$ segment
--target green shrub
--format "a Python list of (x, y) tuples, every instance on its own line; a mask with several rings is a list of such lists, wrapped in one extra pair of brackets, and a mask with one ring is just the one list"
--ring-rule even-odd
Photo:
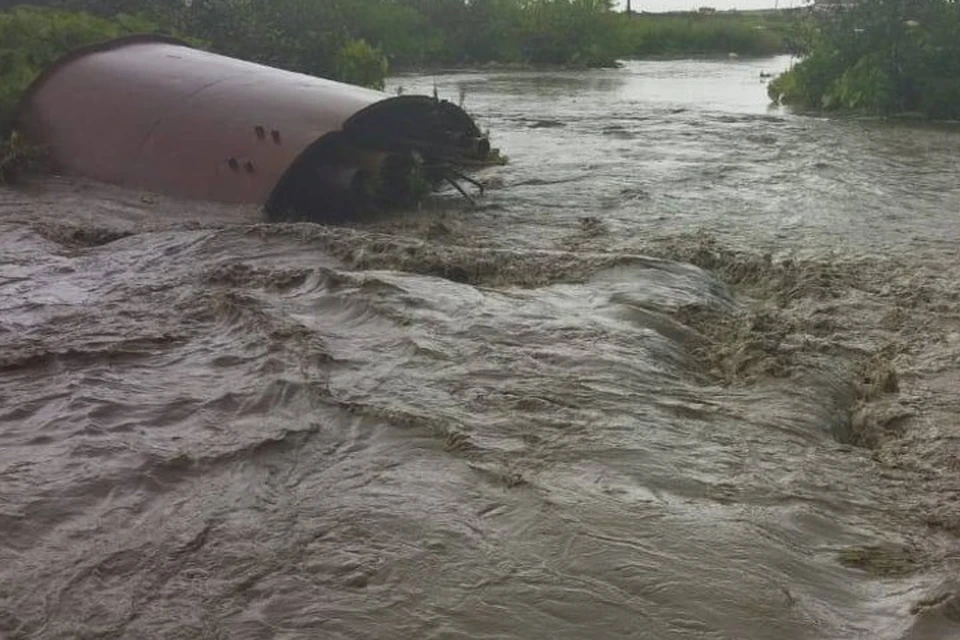
[(350, 83), (382, 90), (385, 84), (384, 80), (388, 69), (387, 60), (380, 51), (372, 47), (365, 40), (352, 40), (343, 46), (337, 54), (335, 63), (336, 75), (339, 80)]
[(944, 119), (960, 118), (960, 5), (950, 0), (862, 0), (853, 9), (824, 15), (810, 32), (808, 42), (810, 55), (769, 85), (769, 94), (773, 100), (806, 107), (847, 110), (882, 115), (909, 113)]
[(896, 90), (895, 83), (888, 66), (879, 54), (865, 56), (836, 79), (824, 97), (825, 107), (837, 106), (844, 109), (880, 113), (885, 113), (893, 110)]

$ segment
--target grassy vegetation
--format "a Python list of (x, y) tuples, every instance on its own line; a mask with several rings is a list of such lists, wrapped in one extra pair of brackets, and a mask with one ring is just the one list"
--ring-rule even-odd
[(809, 32), (809, 55), (792, 69), (774, 80), (768, 88), (772, 100), (814, 109), (850, 111), (876, 115), (912, 114), (936, 119), (960, 119), (960, 4), (949, 0), (862, 0), (858, 5), (848, 10), (822, 15)]
[(670, 55), (712, 54), (769, 55), (798, 52), (802, 45), (800, 13), (791, 11), (771, 12), (734, 12), (703, 15), (695, 13), (641, 14), (630, 19), (625, 30), (624, 57), (640, 57)]

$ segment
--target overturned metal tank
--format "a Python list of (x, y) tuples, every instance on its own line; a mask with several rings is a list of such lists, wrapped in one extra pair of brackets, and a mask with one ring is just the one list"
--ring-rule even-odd
[(56, 170), (123, 186), (192, 199), (262, 204), (273, 217), (324, 219), (339, 217), (363, 206), (388, 206), (417, 198), (419, 190), (462, 175), (460, 169), (484, 163), (491, 148), (471, 118), (456, 105), (427, 96), (396, 96), (226, 57), (190, 47), (182, 41), (158, 36), (132, 36), (75, 51), (57, 62), (36, 80), (19, 104), (16, 124), (29, 142), (43, 147)]

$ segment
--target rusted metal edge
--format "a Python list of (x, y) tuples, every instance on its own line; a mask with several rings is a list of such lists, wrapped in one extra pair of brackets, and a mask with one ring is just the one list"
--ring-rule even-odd
[(375, 118), (385, 110), (392, 109), (404, 104), (415, 105), (423, 105), (429, 102), (444, 110), (447, 116), (454, 118), (454, 124), (463, 128), (465, 133), (477, 136), (481, 135), (480, 130), (466, 112), (452, 103), (431, 98), (427, 96), (410, 94), (391, 97), (373, 104), (359, 111), (346, 120), (343, 126), (344, 131), (360, 126), (363, 120)]

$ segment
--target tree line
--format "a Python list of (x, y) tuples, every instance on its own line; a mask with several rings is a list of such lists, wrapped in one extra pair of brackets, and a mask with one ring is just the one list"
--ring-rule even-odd
[(74, 47), (128, 33), (150, 31), (172, 34), (217, 52), (278, 67), (380, 88), (389, 69), (482, 65), (492, 63), (529, 65), (608, 66), (623, 58), (670, 55), (806, 53), (801, 62), (770, 84), (771, 99), (816, 109), (845, 109), (884, 114), (909, 112), (937, 118), (960, 118), (960, 4), (954, 0), (859, 0), (819, 14), (803, 11), (791, 12), (692, 14), (625, 14), (614, 11), (611, 0), (36, 0), (0, 13), (0, 134), (9, 124), (10, 112), (23, 90), (44, 67)]
[(621, 58), (657, 55), (682, 55), (715, 53), (768, 54), (790, 49), (795, 22), (784, 14), (738, 14), (707, 16), (688, 14), (627, 16), (614, 10), (612, 0), (34, 0), (0, 13), (0, 134), (9, 126), (12, 107), (29, 82), (48, 64), (77, 46), (134, 32), (158, 32), (179, 36), (198, 46), (227, 55), (292, 70), (376, 88), (382, 87), (388, 70), (451, 66), (473, 66), (494, 63), (522, 65), (612, 66)]
[[(784, 50), (784, 20), (756, 18), (747, 14), (707, 16), (693, 14), (668, 16), (636, 15), (631, 19), (613, 9), (614, 0), (35, 0), (29, 5), (51, 7), (109, 18), (122, 14), (147, 19), (163, 31), (189, 36), (207, 44), (211, 49), (238, 57), (330, 77), (345, 76), (367, 63), (374, 74), (384, 61), (394, 68), (499, 63), (610, 66), (619, 58), (642, 55), (705, 53), (771, 53)], [(356, 59), (362, 54), (382, 58), (378, 60)], [(370, 50), (361, 50), (357, 43), (365, 43)]]

